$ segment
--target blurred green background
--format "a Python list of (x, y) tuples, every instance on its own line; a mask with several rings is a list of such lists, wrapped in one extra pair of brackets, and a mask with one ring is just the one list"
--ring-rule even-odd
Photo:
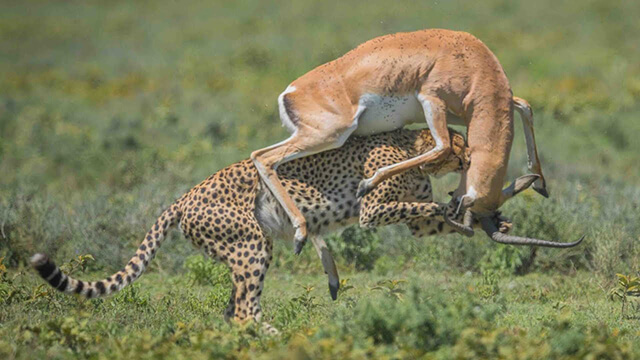
[[(637, 168), (640, 150), (640, 2), (634, 1), (598, 0), (578, 1), (308, 1), (280, 2), (252, 1), (222, 2), (178, 1), (6, 1), (0, 3), (0, 256), (7, 267), (20, 272), (34, 251), (45, 251), (60, 262), (88, 252), (96, 256), (89, 268), (102, 274), (119, 268), (127, 259), (161, 209), (211, 173), (287, 136), (279, 121), (276, 98), (293, 79), (378, 35), (427, 28), (444, 28), (468, 31), (482, 40), (499, 57), (515, 93), (533, 105), (537, 142), (552, 198), (546, 200), (528, 191), (504, 207), (505, 214), (514, 220), (516, 234), (568, 241), (586, 232), (588, 238), (580, 247), (566, 251), (538, 250), (534, 260), (529, 249), (496, 246), (480, 235), (471, 240), (453, 236), (415, 240), (401, 227), (389, 227), (374, 233), (353, 230), (330, 239), (342, 271), (366, 278), (372, 270), (378, 276), (404, 277), (426, 271), (456, 278), (467, 272), (481, 280), (492, 269), (509, 278), (524, 273), (553, 277), (572, 276), (576, 288), (589, 285), (594, 294), (615, 284), (615, 272), (634, 274), (640, 267), (640, 172)], [(288, 241), (277, 242), (275, 276), (310, 276), (312, 284), (324, 284), (322, 272), (309, 250), (300, 258), (291, 257)], [(184, 270), (184, 259), (195, 252), (177, 233), (170, 237), (150, 271), (173, 275)], [(526, 172), (526, 151), (519, 118), (509, 172), (510, 180)], [(454, 175), (435, 182), (440, 195), (451, 189), (458, 179)], [(267, 293), (280, 286), (275, 281), (267, 286)], [(615, 316), (604, 322), (615, 325)]]
[[(214, 171), (245, 157), (252, 151), (287, 137), (277, 114), (276, 96), (294, 79), (322, 63), (334, 59), (364, 41), (386, 33), (436, 27), (469, 31), (481, 39), (496, 53), (508, 75), (515, 94), (528, 100), (534, 108), (537, 140), (553, 199), (543, 202), (539, 197), (507, 208), (533, 214), (545, 207), (559, 207), (562, 217), (544, 217), (548, 224), (574, 218), (574, 230), (590, 232), (588, 247), (603, 242), (623, 242), (633, 247), (639, 235), (638, 214), (640, 172), (638, 166), (640, 122), (640, 45), (640, 6), (627, 2), (605, 1), (546, 2), (335, 2), (242, 2), (216, 3), (133, 2), (3, 2), (0, 18), (0, 174), (0, 189), (3, 243), (0, 251), (9, 252), (13, 265), (35, 249), (56, 250), (70, 242), (81, 252), (106, 243), (130, 240), (135, 242), (159, 209)], [(510, 165), (510, 179), (527, 171), (520, 121)], [(576, 233), (566, 232), (552, 235), (574, 238)]]

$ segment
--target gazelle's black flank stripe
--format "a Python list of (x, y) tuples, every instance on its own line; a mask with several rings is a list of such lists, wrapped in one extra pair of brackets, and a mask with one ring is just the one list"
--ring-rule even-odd
[(176, 224), (181, 215), (179, 201), (163, 212), (149, 231), (135, 254), (124, 268), (116, 273), (100, 281), (90, 282), (75, 279), (65, 274), (44, 254), (35, 254), (31, 259), (32, 266), (36, 269), (39, 275), (53, 287), (62, 292), (79, 294), (89, 298), (108, 295), (117, 292), (140, 277), (148, 264), (152, 259), (169, 229)]

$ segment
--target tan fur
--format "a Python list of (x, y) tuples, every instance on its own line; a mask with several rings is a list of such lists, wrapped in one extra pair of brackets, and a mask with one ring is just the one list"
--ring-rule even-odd
[[(348, 136), (366, 126), (372, 126), (370, 131), (392, 130), (408, 123), (427, 121), (432, 132), (442, 145), (412, 158), (378, 169), (360, 184), (362, 195), (370, 191), (386, 179), (415, 167), (444, 160), (451, 150), (447, 126), (448, 112), (461, 120), (468, 130), (468, 143), (472, 159), (471, 166), (463, 175), (455, 197), (473, 197), (473, 212), (486, 217), (493, 213), (502, 202), (501, 194), (513, 139), (513, 106), (512, 92), (507, 78), (498, 60), (482, 42), (468, 33), (445, 30), (425, 30), (384, 36), (366, 42), (339, 58), (316, 68), (292, 82), (290, 86), (279, 98), (282, 121), (292, 133), (291, 137), (283, 142), (255, 152), (251, 156), (262, 178), (285, 209), (296, 230), (295, 241), (303, 241), (306, 237), (306, 220), (281, 184), (275, 170), (277, 166), (293, 159), (340, 147)], [(388, 97), (380, 108), (419, 101), (425, 115), (415, 118), (399, 118), (385, 124), (381, 118), (376, 126), (361, 123), (371, 106), (367, 101), (371, 96)], [(416, 105), (402, 105), (410, 115)]]

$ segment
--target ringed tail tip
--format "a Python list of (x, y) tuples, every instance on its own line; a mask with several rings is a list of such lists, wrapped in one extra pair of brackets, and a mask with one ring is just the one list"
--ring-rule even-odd
[(37, 269), (41, 267), (49, 262), (49, 260), (48, 256), (42, 253), (36, 253), (30, 258), (30, 262), (33, 267)]

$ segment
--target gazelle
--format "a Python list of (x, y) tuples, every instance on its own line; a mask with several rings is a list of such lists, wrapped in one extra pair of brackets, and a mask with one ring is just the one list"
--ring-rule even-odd
[[(423, 154), (377, 170), (373, 176), (360, 182), (358, 193), (360, 198), (386, 179), (414, 167), (444, 159), (451, 150), (447, 123), (465, 125), (472, 159), (470, 167), (463, 175), (454, 196), (461, 208), (470, 210), (480, 219), (490, 216), (502, 204), (502, 189), (513, 139), (513, 115), (514, 105), (522, 114), (531, 115), (527, 102), (513, 97), (508, 80), (497, 58), (480, 40), (465, 32), (434, 29), (382, 36), (366, 42), (339, 58), (316, 68), (291, 83), (278, 99), (280, 117), (283, 124), (293, 135), (280, 143), (252, 152), (251, 157), (262, 179), (285, 210), (295, 229), (294, 239), (297, 244), (305, 242), (307, 235), (306, 222), (278, 178), (276, 169), (280, 164), (317, 153), (341, 147), (350, 135), (367, 135), (390, 131), (412, 123), (425, 121), (436, 142), (436, 147)], [(523, 116), (531, 169), (539, 176), (533, 187), (546, 196), (545, 182), (539, 164), (530, 117)], [(457, 225), (457, 230), (470, 235), (471, 212), (467, 213), (465, 226), (447, 219), (448, 224)]]

